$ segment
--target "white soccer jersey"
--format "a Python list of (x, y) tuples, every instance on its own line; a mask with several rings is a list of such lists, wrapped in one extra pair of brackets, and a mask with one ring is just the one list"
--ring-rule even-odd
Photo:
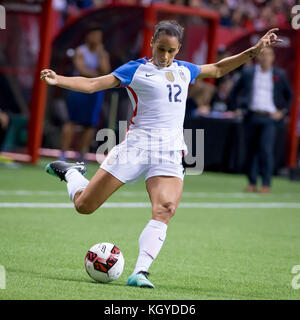
[(194, 82), (195, 78), (201, 73), (201, 67), (185, 61), (174, 60), (171, 66), (162, 68), (154, 65), (146, 58), (142, 58), (135, 61), (131, 61), (116, 69), (111, 73), (121, 81), (120, 86), (126, 88), (133, 106), (133, 115), (126, 137), (128, 143), (142, 149), (166, 151), (173, 150), (182, 150), (186, 153), (187, 150), (183, 135), (183, 125), (189, 84)]

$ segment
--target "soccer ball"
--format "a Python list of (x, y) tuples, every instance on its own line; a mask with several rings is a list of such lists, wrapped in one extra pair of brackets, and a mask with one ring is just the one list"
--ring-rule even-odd
[(123, 271), (124, 267), (124, 258), (122, 253), (118, 247), (111, 243), (98, 243), (90, 248), (86, 255), (85, 260), (85, 268), (90, 277), (96, 281), (104, 283), (109, 282), (115, 280), (120, 277)]

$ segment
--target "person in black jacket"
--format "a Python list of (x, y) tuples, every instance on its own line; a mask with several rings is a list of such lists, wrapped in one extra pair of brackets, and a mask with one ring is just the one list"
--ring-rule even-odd
[(244, 115), (247, 149), (248, 154), (246, 162), (246, 171), (249, 184), (245, 190), (248, 192), (257, 192), (257, 178), (260, 172), (262, 179), (262, 184), (261, 193), (270, 193), (271, 181), (273, 170), (273, 152), (276, 136), (276, 128), (278, 123), (283, 120), (288, 113), (292, 100), (292, 91), (284, 70), (274, 66), (273, 65), (275, 59), (274, 50), (270, 47), (264, 49), (257, 57), (257, 64), (243, 70), (239, 79), (235, 84), (231, 92), (231, 100), (238, 111)]

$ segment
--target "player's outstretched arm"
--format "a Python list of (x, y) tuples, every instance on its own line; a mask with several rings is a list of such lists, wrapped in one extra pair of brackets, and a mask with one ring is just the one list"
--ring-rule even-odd
[(250, 48), (236, 55), (229, 57), (223, 59), (216, 63), (203, 65), (201, 67), (201, 72), (198, 78), (218, 78), (223, 76), (229, 72), (237, 68), (241, 65), (258, 55), (264, 48), (272, 46), (283, 41), (278, 38), (275, 32), (279, 30), (278, 28), (273, 28), (266, 33), (257, 43), (257, 44)]
[(82, 92), (87, 93), (92, 93), (97, 91), (109, 89), (118, 86), (121, 81), (111, 74), (99, 77), (93, 78), (79, 77), (81, 76), (75, 77), (68, 77), (57, 75), (53, 70), (47, 69), (43, 69), (40, 74), (40, 79), (44, 81), (50, 85), (55, 85), (69, 90)]

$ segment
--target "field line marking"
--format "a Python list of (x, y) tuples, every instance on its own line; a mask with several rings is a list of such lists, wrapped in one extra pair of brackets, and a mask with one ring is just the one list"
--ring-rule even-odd
[[(200, 203), (182, 202), (179, 206), (179, 208), (226, 208), (233, 209), (237, 208), (241, 209), (246, 208), (300, 208), (300, 203), (276, 203), (272, 202), (268, 203)], [(0, 208), (74, 208), (74, 205), (71, 203), (27, 203), (21, 202), (17, 203), (7, 202), (0, 202)], [(151, 204), (147, 202), (108, 202), (104, 204), (103, 203), (102, 208), (146, 208), (151, 207)]]
[[(261, 198), (267, 195), (261, 194), (238, 192), (195, 192), (183, 191), (182, 198), (191, 198), (195, 197), (200, 198), (236, 198), (240, 199), (245, 198)], [(0, 190), (0, 196), (67, 196), (67, 191), (60, 191), (38, 190)], [(147, 191), (118, 191), (118, 196), (127, 198), (139, 196), (148, 196)], [(292, 198), (300, 195), (297, 193), (283, 193), (279, 194), (270, 194), (270, 196), (280, 196), (280, 198)]]

